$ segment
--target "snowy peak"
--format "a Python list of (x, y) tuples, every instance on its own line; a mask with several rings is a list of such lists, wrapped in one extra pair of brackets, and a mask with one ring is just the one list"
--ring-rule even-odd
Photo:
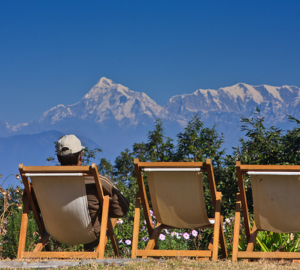
[(120, 125), (129, 124), (137, 125), (139, 123), (150, 119), (154, 120), (159, 117), (164, 118), (166, 117), (167, 113), (162, 107), (158, 105), (149, 97), (145, 93), (135, 92), (120, 84), (116, 84), (112, 80), (102, 77), (99, 81), (82, 99), (82, 100), (75, 104), (67, 106), (61, 105), (55, 107), (44, 113), (40, 120), (41, 121), (47, 120), (51, 125), (68, 117), (78, 117), (81, 119), (88, 119), (96, 122), (97, 123), (101, 123), (112, 118), (114, 118)]
[(229, 97), (233, 98), (236, 102), (239, 100), (241, 100), (245, 102), (251, 100), (252, 100), (258, 104), (259, 104), (263, 101), (263, 97), (262, 96), (253, 86), (242, 83), (239, 83), (230, 87), (221, 88), (217, 91), (224, 91)]
[(188, 118), (192, 114), (196, 112), (201, 115), (206, 114), (215, 112), (216, 113), (230, 113), (241, 114), (252, 113), (257, 105), (260, 107), (263, 115), (272, 115), (273, 118), (278, 120), (283, 119), (283, 116), (292, 110), (297, 110), (296, 106), (300, 103), (300, 88), (293, 86), (286, 86), (278, 87), (266, 85), (253, 86), (243, 83), (238, 83), (238, 84), (228, 87), (219, 88), (218, 90), (208, 89), (199, 89), (191, 94), (187, 94), (175, 96), (170, 99), (165, 106), (166, 110), (173, 114), (179, 114)]
[[(269, 121), (277, 122), (284, 121), (286, 114), (290, 114), (297, 118), (300, 113), (298, 107), (300, 103), (300, 89), (295, 86), (276, 86), (262, 85), (254, 86), (243, 83), (239, 83), (232, 86), (219, 88), (218, 90), (210, 89), (199, 89), (190, 94), (184, 94), (171, 97), (164, 107), (159, 105), (143, 92), (136, 92), (120, 84), (115, 83), (108, 78), (102, 77), (80, 101), (72, 105), (59, 105), (50, 109), (43, 114), (37, 122), (45, 126), (59, 124), (62, 126), (66, 125), (64, 121), (71, 120), (75, 122), (88, 120), (88, 122), (97, 124), (113, 122), (119, 126), (136, 126), (140, 124), (144, 125), (159, 118), (173, 122), (179, 123), (184, 126), (190, 119), (193, 114), (197, 113), (204, 119), (213, 119), (216, 123), (220, 121), (223, 123), (225, 119), (232, 119), (233, 115), (237, 120), (242, 115), (251, 115), (258, 105), (262, 115), (268, 117)], [(9, 132), (20, 131), (29, 124), (21, 124), (17, 126), (5, 126)]]

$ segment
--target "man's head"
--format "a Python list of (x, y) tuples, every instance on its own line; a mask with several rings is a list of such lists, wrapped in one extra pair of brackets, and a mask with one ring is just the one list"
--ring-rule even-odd
[(82, 160), (82, 150), (85, 148), (81, 145), (81, 141), (74, 135), (65, 135), (58, 141), (56, 146), (58, 159), (62, 166), (63, 165), (80, 165)]

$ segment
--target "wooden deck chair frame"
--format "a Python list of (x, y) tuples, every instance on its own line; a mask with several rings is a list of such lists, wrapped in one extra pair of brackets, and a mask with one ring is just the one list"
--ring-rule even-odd
[[(250, 222), (248, 208), (246, 197), (245, 185), (243, 176), (250, 172), (300, 172), (300, 166), (296, 165), (243, 165), (237, 160), (236, 167), (239, 190), (240, 192), (237, 194), (235, 214), (234, 234), (233, 245), (232, 260), (236, 261), (239, 259), (259, 259), (263, 258), (278, 259), (300, 259), (300, 253), (296, 252), (264, 252), (254, 251), (254, 248), (258, 230), (255, 223), (254, 224), (251, 231)], [(238, 251), (239, 242), (240, 234), (241, 210), (243, 214), (244, 220), (245, 231), (247, 243), (246, 251)]]
[[(132, 245), (132, 259), (140, 256), (143, 258), (147, 258), (148, 256), (157, 257), (164, 256), (162, 257), (175, 256), (196, 257), (200, 259), (207, 259), (218, 260), (219, 241), (221, 245), (222, 255), (223, 258), (227, 258), (227, 252), (224, 234), (222, 226), (223, 218), (220, 213), (221, 211), (221, 192), (217, 192), (215, 182), (211, 160), (207, 159), (205, 163), (199, 162), (140, 162), (135, 158), (134, 163), (138, 183), (139, 191), (137, 195), (134, 218), (133, 238)], [(157, 250), (157, 242), (162, 229), (176, 229), (175, 227), (171, 227), (158, 223), (154, 228), (152, 221), (144, 182), (142, 173), (144, 168), (172, 168), (176, 170), (176, 168), (200, 168), (202, 172), (207, 172), (208, 177), (215, 215), (214, 219), (215, 223), (205, 228), (214, 228), (214, 236), (207, 250)], [(149, 241), (145, 249), (138, 249), (140, 217), (140, 206), (142, 205), (146, 221), (146, 225), (149, 235)]]
[[(98, 259), (104, 258), (105, 247), (109, 237), (111, 240), (114, 251), (116, 256), (119, 256), (119, 252), (115, 235), (113, 229), (116, 223), (116, 219), (110, 219), (108, 215), (109, 205), (109, 196), (104, 196), (102, 186), (96, 164), (92, 164), (91, 166), (25, 166), (20, 163), (19, 169), (25, 189), (26, 194), (25, 199), (23, 202), (23, 210), (17, 258), (19, 259), (26, 258), (100, 258)], [(102, 214), (99, 244), (96, 249), (96, 252), (59, 252), (51, 251), (47, 244), (49, 240), (49, 234), (46, 232), (44, 224), (43, 217), (39, 215), (37, 209), (38, 209), (33, 197), (32, 189), (28, 175), (29, 174), (36, 174), (38, 173), (46, 174), (49, 173), (55, 174), (70, 173), (79, 173), (85, 176), (94, 176), (96, 186), (102, 208)], [(30, 209), (32, 211), (41, 236), (41, 239), (32, 252), (25, 252), (25, 247), (28, 219), (28, 213)], [(46, 251), (42, 251), (43, 247), (45, 247)]]

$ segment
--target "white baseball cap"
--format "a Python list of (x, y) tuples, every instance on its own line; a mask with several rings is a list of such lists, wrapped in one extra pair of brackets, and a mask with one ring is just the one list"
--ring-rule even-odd
[(81, 145), (81, 141), (74, 135), (65, 135), (58, 141), (56, 146), (57, 150), (57, 155), (61, 156), (65, 156), (70, 154), (77, 153), (81, 151), (86, 147), (84, 147)]

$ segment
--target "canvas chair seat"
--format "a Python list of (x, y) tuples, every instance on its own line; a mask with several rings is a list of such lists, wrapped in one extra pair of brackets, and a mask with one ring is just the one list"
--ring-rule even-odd
[(168, 226), (176, 228), (197, 228), (211, 225), (211, 224), (207, 216), (204, 199), (202, 176), (202, 172), (188, 171), (184, 171), (162, 171), (148, 172), (148, 182), (152, 203), (153, 211), (157, 221)]
[[(104, 196), (102, 186), (96, 164), (89, 166), (25, 166), (21, 163), (19, 168), (26, 194), (23, 198), (23, 211), (18, 251), (18, 259), (29, 258), (104, 258), (105, 247), (109, 237), (117, 257), (119, 253), (116, 239), (113, 228), (116, 223), (116, 219), (112, 221), (109, 217), (109, 196)], [(94, 180), (102, 210), (101, 226), (99, 244), (95, 252), (67, 252), (51, 251), (48, 245), (49, 240), (49, 236), (51, 236), (60, 243), (72, 245), (77, 244), (87, 244), (93, 242), (97, 239), (93, 230), (88, 208), (85, 184), (85, 178)], [(36, 222), (40, 232), (41, 238), (33, 251), (25, 251), (25, 247), (29, 210), (32, 210)], [(47, 251), (42, 251), (44, 247)], [(41, 215), (37, 210), (40, 209)]]
[[(238, 161), (236, 166), (240, 193), (237, 194), (237, 198), (235, 218), (233, 247), (232, 260), (245, 259), (273, 258), (288, 259), (300, 259), (300, 254), (297, 252), (264, 252), (254, 251), (255, 243), (258, 231), (267, 231), (279, 233), (300, 232), (300, 196), (300, 166), (296, 165), (243, 165)], [(254, 213), (254, 223), (251, 230), (247, 201), (246, 198), (245, 186), (243, 176), (249, 174), (252, 188), (252, 193)], [(245, 231), (247, 241), (247, 245), (246, 251), (238, 251), (240, 230), (241, 212), (241, 207), (243, 212)]]
[(300, 177), (298, 173), (291, 175), (292, 174), (287, 175), (282, 172), (278, 172), (278, 175), (262, 174), (257, 173), (255, 174), (251, 173), (251, 181), (253, 196), (254, 214), (256, 227), (260, 230), (271, 231), (279, 233), (288, 233), (300, 231), (300, 217), (299, 213), (300, 205)]
[(44, 222), (46, 231), (59, 242), (72, 245), (79, 244), (86, 244), (94, 241), (97, 239), (94, 233), (88, 209), (88, 205), (85, 186), (85, 180), (82, 174), (61, 176), (60, 174), (50, 176), (38, 174), (30, 174), (31, 180)]
[[(143, 258), (150, 256), (160, 257), (177, 256), (196, 257), (217, 260), (218, 258), (219, 242), (221, 245), (222, 256), (226, 259), (227, 253), (225, 239), (222, 227), (222, 221), (223, 217), (220, 215), (221, 207), (221, 193), (216, 191), (215, 183), (211, 161), (207, 160), (205, 163), (199, 162), (140, 162), (136, 158), (134, 162), (139, 188), (139, 192), (137, 197), (134, 220), (133, 238), (132, 245), (132, 259), (140, 256)], [(157, 244), (158, 238), (162, 229), (190, 229), (193, 228), (213, 228), (214, 231), (212, 241), (209, 246), (208, 250), (157, 250)], [(209, 219), (206, 212), (203, 187), (202, 173), (207, 173), (212, 197), (212, 205), (214, 208), (214, 219)], [(140, 204), (142, 204), (145, 216), (146, 224), (150, 239), (145, 249), (138, 249), (140, 217)], [(147, 175), (151, 201), (154, 215), (157, 221), (156, 227), (153, 226), (145, 185), (143, 177), (143, 173)]]

